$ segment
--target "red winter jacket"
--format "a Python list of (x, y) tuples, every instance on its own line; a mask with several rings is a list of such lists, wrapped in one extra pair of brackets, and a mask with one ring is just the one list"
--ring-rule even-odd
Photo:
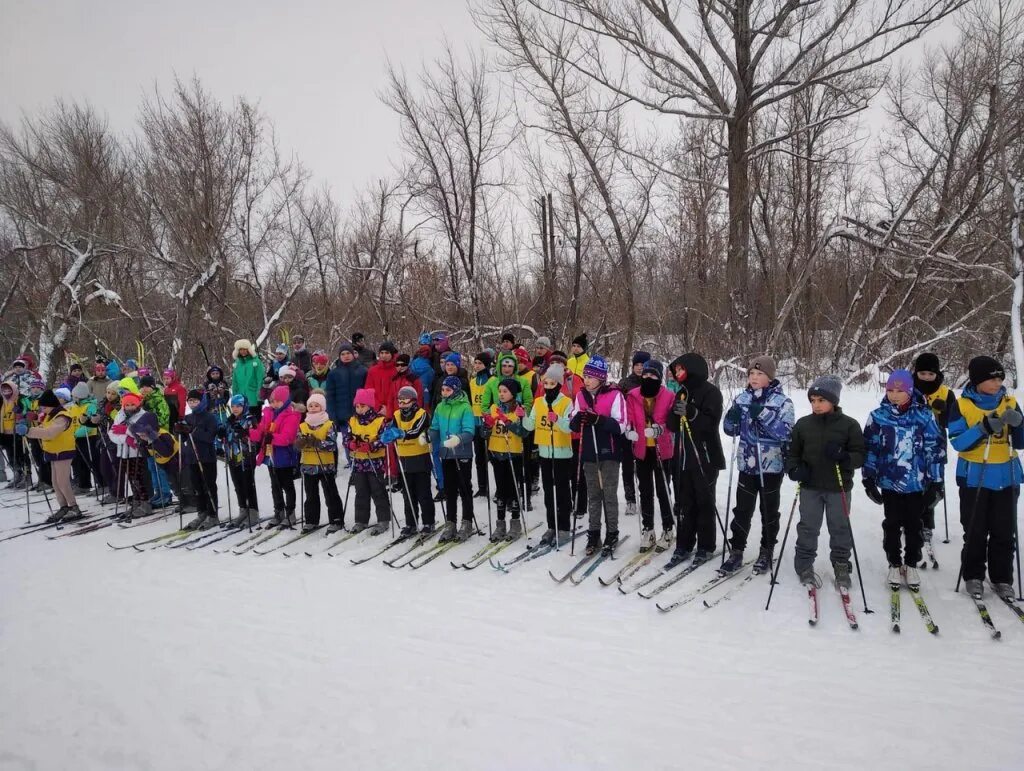
[(396, 402), (398, 389), (401, 387), (395, 379), (397, 371), (393, 358), (390, 362), (377, 361), (368, 370), (364, 387), (368, 389), (373, 389), (376, 397), (375, 411), (379, 414), (393, 414), (393, 410), (389, 412), (384, 412), (388, 407)]
[[(673, 457), (673, 435), (667, 427), (675, 399), (674, 394), (662, 385), (655, 398), (651, 422), (661, 426), (662, 432), (656, 441), (659, 460), (667, 460)], [(644, 399), (639, 387), (630, 390), (626, 397), (626, 412), (630, 427), (639, 435), (633, 443), (634, 458), (641, 459), (645, 456), (647, 447), (644, 432), (647, 424), (645, 410)]]

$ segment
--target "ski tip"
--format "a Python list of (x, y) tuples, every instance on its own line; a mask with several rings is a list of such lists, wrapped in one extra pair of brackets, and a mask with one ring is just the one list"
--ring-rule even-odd
[(899, 624), (895, 624), (893, 625), (892, 626), (892, 632), (898, 634), (902, 631), (901, 630)]
[(304, 552), (305, 556), (310, 557), (310, 558), (314, 555), (310, 552)]
[(938, 627), (933, 625), (933, 627), (932, 628), (928, 630), (932, 635), (936, 635), (940, 632)]
[(808, 619), (808, 621), (809, 625), (813, 627), (816, 626), (817, 620), (815, 619)]
[(704, 607), (707, 609), (711, 609), (711, 605), (706, 601), (708, 600), (703, 600), (702, 602)]
[(1001, 631), (997, 630), (994, 630), (991, 635), (993, 640), (1001, 640)]

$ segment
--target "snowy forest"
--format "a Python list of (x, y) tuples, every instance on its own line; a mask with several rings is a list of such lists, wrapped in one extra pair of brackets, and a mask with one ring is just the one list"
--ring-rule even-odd
[(478, 50), (452, 45), (416, 72), (390, 67), (380, 96), (401, 127), (401, 142), (376, 179), (354, 193), (333, 190), (281, 142), (253, 94), (220, 101), (197, 79), (185, 77), (149, 89), (132, 132), (113, 132), (100, 104), (65, 101), (0, 129), (0, 355), (34, 350), (46, 379), (63, 369), (69, 357), (134, 353), (141, 342), (151, 365), (195, 373), (206, 366), (197, 341), (224, 358), (236, 338), (249, 337), (265, 350), (291, 330), (332, 354), (353, 329), (408, 345), (424, 330), (448, 330), (455, 346), (483, 348), (509, 328), (525, 338), (550, 334), (558, 346), (585, 329), (601, 351), (620, 363), (641, 345), (658, 354), (699, 350), (721, 371), (761, 350), (773, 354), (797, 381), (826, 367), (851, 382), (868, 379), (926, 349), (936, 350), (956, 377), (972, 353), (988, 352), (1024, 367), (1021, 331), (1024, 182), (1024, 2), (963, 0), (663, 2), (659, 0), (473, 0), (467, 9), (488, 42)]

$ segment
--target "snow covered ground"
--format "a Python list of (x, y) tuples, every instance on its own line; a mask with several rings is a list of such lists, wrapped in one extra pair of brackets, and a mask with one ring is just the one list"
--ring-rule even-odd
[[(968, 598), (953, 593), (961, 537), (951, 476), (950, 545), (936, 544), (941, 570), (923, 572), (923, 590), (941, 634), (931, 637), (905, 594), (901, 636), (889, 631), (879, 510), (858, 489), (853, 498), (855, 530), (872, 615), (866, 615), (855, 588), (860, 630), (848, 629), (836, 594), (825, 586), (819, 627), (806, 624), (806, 597), (792, 574), (792, 532), (771, 611), (763, 611), (769, 582), (763, 577), (709, 611), (696, 602), (664, 615), (650, 601), (602, 587), (593, 576), (580, 586), (553, 584), (546, 570), (570, 565), (568, 553), (545, 558), (504, 576), (486, 566), (469, 573), (451, 570), (447, 556), (468, 555), (479, 547), (468, 543), (418, 571), (389, 569), (376, 561), (354, 568), (346, 558), (234, 555), (202, 550), (110, 551), (105, 542), (128, 543), (170, 531), (178, 520), (51, 541), (39, 533), (0, 544), (0, 769), (536, 769), (873, 768), (1011, 769), (1024, 763), (1024, 627), (1002, 604), (989, 603), (1004, 640), (991, 642)], [(881, 392), (847, 390), (843, 401), (849, 413), (862, 421)], [(0, 496), (0, 527), (14, 527), (25, 520), (9, 493)], [(659, 596), (672, 600), (710, 575), (707, 567)], [(639, 524), (624, 517), (623, 532), (633, 533), (620, 558), (635, 551)], [(824, 533), (818, 571), (831, 578)], [(785, 483), (782, 521), (792, 501), (793, 484)], [(798, 414), (809, 410), (803, 394), (796, 394)], [(725, 511), (725, 473), (717, 490)], [(477, 499), (477, 515), (486, 522), (485, 504)]]

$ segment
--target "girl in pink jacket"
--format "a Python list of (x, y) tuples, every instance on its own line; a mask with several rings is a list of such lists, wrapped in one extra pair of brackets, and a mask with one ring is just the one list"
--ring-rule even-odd
[(299, 455), (293, 445), (303, 416), (293, 408), (288, 386), (278, 386), (270, 393), (269, 406), (264, 407), (260, 424), (250, 431), (250, 440), (260, 447), (256, 460), (260, 464), (265, 462), (269, 465), (274, 506), (274, 514), (267, 527), (281, 526), (294, 527), (296, 502), (295, 481)]

